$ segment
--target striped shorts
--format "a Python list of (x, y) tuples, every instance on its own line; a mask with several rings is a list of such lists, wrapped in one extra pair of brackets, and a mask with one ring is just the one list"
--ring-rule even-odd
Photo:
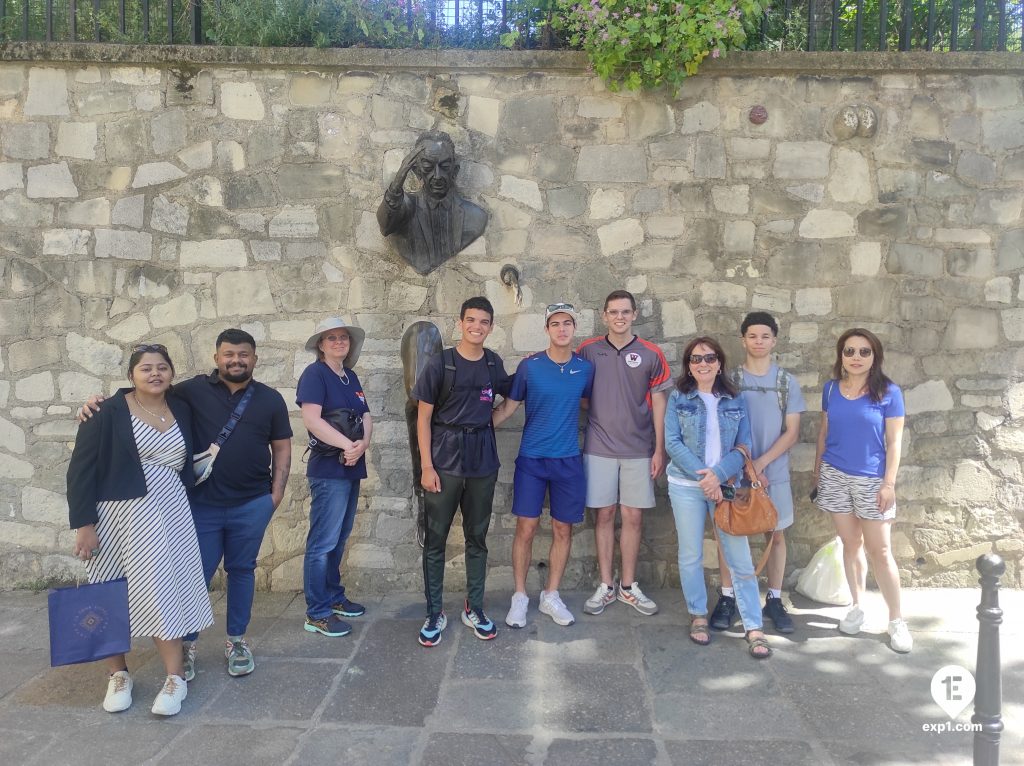
[(822, 461), (820, 471), (816, 503), (821, 510), (832, 513), (846, 514), (853, 513), (860, 519), (882, 521), (894, 519), (896, 514), (896, 504), (883, 512), (878, 511), (877, 494), (882, 484), (882, 478), (849, 475)]

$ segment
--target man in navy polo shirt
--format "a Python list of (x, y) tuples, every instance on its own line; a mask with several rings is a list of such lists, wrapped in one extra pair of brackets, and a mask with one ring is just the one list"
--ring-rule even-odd
[[(188, 493), (200, 547), (207, 586), (223, 558), (227, 582), (227, 641), (225, 647), (228, 673), (233, 676), (247, 675), (255, 669), (254, 657), (245, 640), (254, 596), (256, 558), (271, 516), (283, 497), (290, 470), (292, 432), (284, 398), (275, 390), (251, 378), (257, 361), (255, 339), (248, 333), (238, 329), (225, 329), (217, 338), (214, 359), (217, 368), (211, 374), (201, 374), (173, 386), (173, 393), (192, 408), (193, 440), (199, 450), (215, 441), (249, 386), (254, 392), (239, 422), (218, 453), (210, 477)], [(186, 682), (195, 678), (196, 634), (191, 634), (183, 643)], [(80, 420), (91, 416), (91, 408), (98, 411), (103, 397), (94, 395), (78, 414)]]
[(529, 600), (526, 590), (526, 578), (532, 556), (533, 541), (539, 524), (545, 495), (549, 496), (552, 532), (546, 588), (540, 593), (539, 610), (559, 625), (570, 626), (576, 620), (559, 596), (558, 588), (571, 551), (572, 526), (584, 519), (587, 486), (579, 443), (578, 424), (581, 399), (590, 399), (595, 365), (572, 352), (572, 344), (576, 328), (576, 311), (570, 303), (553, 303), (545, 309), (545, 329), (551, 342), (548, 348), (523, 360), (517, 369), (509, 395), (491, 416), (495, 427), (512, 415), (522, 402), (526, 401), (526, 419), (514, 476), (512, 512), (517, 518), (512, 554), (515, 589), (505, 624), (515, 628), (525, 627)]

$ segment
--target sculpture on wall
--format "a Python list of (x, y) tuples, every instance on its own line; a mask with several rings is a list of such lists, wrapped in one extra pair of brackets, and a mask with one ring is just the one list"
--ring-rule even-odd
[[(377, 218), (381, 233), (385, 236), (394, 235), (399, 252), (420, 274), (427, 274), (469, 245), (483, 233), (488, 220), (487, 211), (456, 194), (455, 180), (460, 168), (452, 138), (445, 132), (431, 131), (420, 135), (412, 151), (406, 156), (386, 191), (377, 212)], [(404, 189), (405, 181), (411, 171), (421, 183), (421, 188), (411, 194)]]
[(401, 343), (401, 357), (403, 365), (405, 390), (407, 396), (405, 411), (413, 473), (412, 485), (417, 507), (417, 540), (420, 546), (424, 545), (425, 523), (424, 490), (421, 484), (422, 473), (421, 460), (417, 436), (417, 423), (418, 401), (412, 397), (411, 393), (416, 381), (429, 359), (443, 350), (443, 343), (440, 331), (433, 323), (426, 321), (418, 321), (410, 325), (403, 335)]

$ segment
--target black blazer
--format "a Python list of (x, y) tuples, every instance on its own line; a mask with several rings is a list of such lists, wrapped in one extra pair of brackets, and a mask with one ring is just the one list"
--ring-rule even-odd
[[(144, 496), (148, 491), (132, 428), (131, 416), (123, 389), (102, 403), (100, 411), (80, 426), (67, 472), (67, 495), (69, 510), (70, 528), (75, 529), (98, 522), (97, 503), (101, 501), (125, 500)], [(195, 485), (191, 458), (193, 454), (192, 417), (189, 405), (168, 393), (166, 401), (177, 422), (185, 442), (186, 462), (179, 476), (187, 489)]]

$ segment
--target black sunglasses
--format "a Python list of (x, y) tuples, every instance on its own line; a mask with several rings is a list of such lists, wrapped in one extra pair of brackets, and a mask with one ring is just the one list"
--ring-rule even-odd
[(547, 314), (565, 312), (576, 313), (573, 304), (561, 302), (559, 303), (549, 304), (546, 308)]
[(716, 353), (709, 353), (705, 354), (691, 354), (689, 357), (689, 364), (698, 364), (702, 361), (708, 364), (712, 364), (718, 361), (719, 357)]
[(144, 345), (139, 345), (133, 348), (133, 353), (167, 353), (167, 348), (161, 344), (142, 344)]
[(850, 358), (854, 357), (858, 352), (860, 357), (865, 358), (870, 357), (874, 354), (870, 347), (861, 347), (859, 350), (852, 347), (847, 347), (843, 349), (843, 356)]

